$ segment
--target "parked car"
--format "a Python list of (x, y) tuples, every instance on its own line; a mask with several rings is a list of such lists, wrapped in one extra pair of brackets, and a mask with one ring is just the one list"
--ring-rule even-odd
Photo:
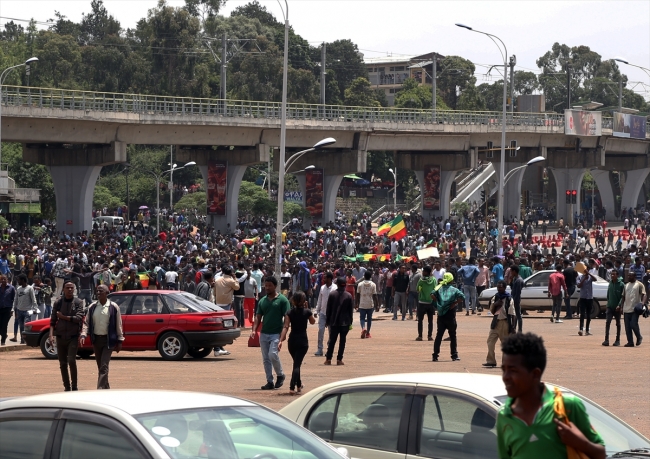
[[(202, 358), (208, 356), (214, 347), (232, 344), (241, 334), (236, 317), (232, 311), (227, 311), (195, 295), (186, 292), (163, 290), (120, 291), (109, 295), (109, 299), (119, 305), (122, 316), (124, 336), (123, 351), (139, 351), (158, 350), (164, 360), (180, 360), (187, 354), (194, 358)], [(49, 342), (49, 318), (26, 323), (24, 336), (27, 346), (39, 347), (46, 358), (57, 358), (56, 348)], [(87, 358), (93, 354), (93, 349), (89, 339), (79, 348), (78, 355)]]
[(112, 228), (124, 225), (124, 220), (122, 217), (114, 216), (102, 216), (100, 217), (96, 217), (93, 219), (93, 223), (97, 223), (102, 228), (105, 224), (110, 228)]
[[(521, 297), (521, 310), (546, 310), (551, 311), (552, 307), (552, 301), (548, 296), (548, 283), (550, 275), (557, 271), (553, 270), (544, 270), (535, 273), (531, 276), (525, 279)], [(596, 275), (597, 280), (593, 282), (593, 304), (591, 317), (593, 319), (605, 312), (607, 299), (607, 291), (609, 283)], [(496, 287), (484, 290), (478, 297), (479, 304), (485, 309), (489, 310), (490, 301), (497, 291)], [(571, 303), (573, 308), (577, 308), (580, 289), (577, 288), (571, 297)], [(507, 291), (510, 292), (510, 287), (507, 287)]]
[(308, 431), (267, 408), (252, 402), (227, 396), (188, 392), (161, 391), (111, 390), (70, 392), (9, 399), (0, 402), (0, 455), (4, 458), (35, 458), (52, 459), (65, 458), (176, 459), (195, 458), (218, 459), (265, 458), (344, 459), (346, 451), (338, 451)]
[[(433, 458), (440, 459), (498, 459), (495, 425), (498, 411), (508, 398), (500, 375), (457, 373), (431, 373), (380, 375), (342, 381), (324, 385), (309, 392), (279, 411), (283, 415), (308, 429), (333, 445), (346, 447), (352, 457), (364, 459), (378, 458), (385, 459)], [(650, 441), (622, 421), (593, 402), (581, 396), (592, 424), (605, 441), (607, 453), (611, 455), (635, 448), (643, 448), (650, 454)], [(576, 393), (568, 389), (561, 388), (564, 393)], [(615, 457), (638, 457), (631, 454)]]

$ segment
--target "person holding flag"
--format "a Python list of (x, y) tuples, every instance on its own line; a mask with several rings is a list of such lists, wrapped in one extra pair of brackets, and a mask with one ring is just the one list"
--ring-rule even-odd
[(440, 352), (440, 347), (445, 330), (448, 331), (450, 339), (451, 357), (452, 361), (459, 361), (457, 349), (457, 339), (456, 332), (457, 326), (455, 309), (457, 304), (462, 303), (465, 298), (464, 294), (459, 290), (453, 286), (454, 278), (451, 273), (445, 273), (441, 282), (436, 286), (430, 296), (437, 301), (436, 305), (438, 313), (437, 322), (437, 333), (434, 342), (434, 347), (432, 357), (433, 362), (437, 362)]

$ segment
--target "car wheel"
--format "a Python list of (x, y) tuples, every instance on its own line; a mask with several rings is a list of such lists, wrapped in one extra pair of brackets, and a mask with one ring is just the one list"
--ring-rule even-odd
[(44, 356), (48, 359), (57, 359), (58, 357), (56, 343), (56, 341), (52, 344), (49, 339), (49, 334), (45, 333), (41, 336), (40, 344), (40, 348)]
[(89, 350), (85, 349), (83, 350), (79, 350), (77, 353), (78, 356), (83, 359), (89, 359), (94, 353), (94, 351), (93, 350)]
[(597, 300), (593, 300), (591, 315), (591, 319), (595, 319), (599, 317), (601, 313), (600, 305), (598, 301)]
[(179, 360), (183, 359), (187, 352), (187, 345), (183, 337), (179, 333), (173, 332), (167, 332), (159, 339), (158, 346), (159, 352), (163, 359), (168, 360)]
[(211, 347), (206, 347), (202, 348), (198, 347), (190, 347), (187, 352), (191, 357), (199, 359), (199, 358), (203, 358), (207, 356), (212, 352), (213, 348)]

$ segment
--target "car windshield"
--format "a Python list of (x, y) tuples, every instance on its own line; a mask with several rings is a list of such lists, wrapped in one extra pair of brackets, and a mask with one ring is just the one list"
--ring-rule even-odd
[(186, 292), (176, 292), (178, 293), (169, 294), (168, 297), (170, 297), (174, 300), (185, 304), (195, 310), (199, 312), (206, 312), (223, 311), (224, 309), (218, 306), (213, 303), (193, 294)]
[[(581, 397), (590, 419), (591, 424), (596, 432), (598, 432), (601, 437), (604, 441), (607, 455), (610, 456), (616, 453), (636, 448), (650, 448), (650, 442), (624, 424), (597, 405)], [(502, 405), (506, 404), (507, 395), (503, 395), (494, 398)], [(571, 393), (573, 392), (563, 389), (563, 393)], [(577, 394), (572, 394), (578, 396)]]
[(253, 407), (219, 407), (178, 411), (168, 411), (135, 416), (172, 459), (206, 458), (211, 459), (244, 459), (258, 457), (281, 459), (285, 458), (300, 459), (339, 459), (343, 457), (312, 434), (276, 413), (259, 406)]

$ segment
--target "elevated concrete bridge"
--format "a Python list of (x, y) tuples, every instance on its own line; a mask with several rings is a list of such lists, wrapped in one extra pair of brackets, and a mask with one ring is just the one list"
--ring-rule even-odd
[[(57, 220), (60, 231), (77, 232), (90, 228), (93, 189), (102, 166), (126, 161), (126, 144), (176, 145), (178, 161), (196, 161), (206, 179), (208, 161), (216, 159), (229, 161), (227, 217), (210, 216), (214, 225), (223, 230), (236, 223), (239, 186), (246, 166), (269, 161), (270, 148), (280, 147), (280, 103), (90, 92), (58, 89), (5, 86), (2, 95), (2, 141), (24, 143), (23, 160), (47, 165), (52, 173), (57, 197)], [(434, 118), (429, 110), (333, 106), (310, 104), (287, 104), (287, 154), (309, 147), (325, 137), (334, 137), (338, 142), (326, 150), (305, 155), (294, 166), (297, 171), (312, 164), (323, 168), (325, 176), (324, 221), (333, 220), (336, 192), (344, 175), (366, 171), (367, 151), (395, 151), (397, 169), (413, 169), (423, 189), (423, 172), (426, 165), (441, 165), (441, 210), (424, 212), (436, 215), (448, 215), (451, 184), (459, 171), (475, 167), (479, 161), (498, 161), (500, 154), (488, 159), (482, 151), (490, 140), (496, 149), (500, 144), (501, 112), (438, 111)], [(584, 171), (597, 168), (604, 173), (594, 173), (608, 213), (615, 210), (607, 170), (631, 171), (633, 185), (624, 191), (622, 206), (629, 207), (636, 203), (642, 182), (650, 171), (648, 164), (650, 137), (643, 140), (612, 138), (612, 118), (603, 118), (603, 135), (595, 138), (564, 135), (564, 116), (559, 114), (514, 113), (506, 118), (507, 141), (516, 140), (521, 149), (515, 157), (508, 157), (507, 171), (535, 156), (544, 155), (547, 161), (519, 173), (507, 184), (505, 216), (518, 216), (522, 181), (532, 168), (551, 167), (556, 181), (558, 216), (568, 216), (563, 197), (565, 188), (579, 189)]]

